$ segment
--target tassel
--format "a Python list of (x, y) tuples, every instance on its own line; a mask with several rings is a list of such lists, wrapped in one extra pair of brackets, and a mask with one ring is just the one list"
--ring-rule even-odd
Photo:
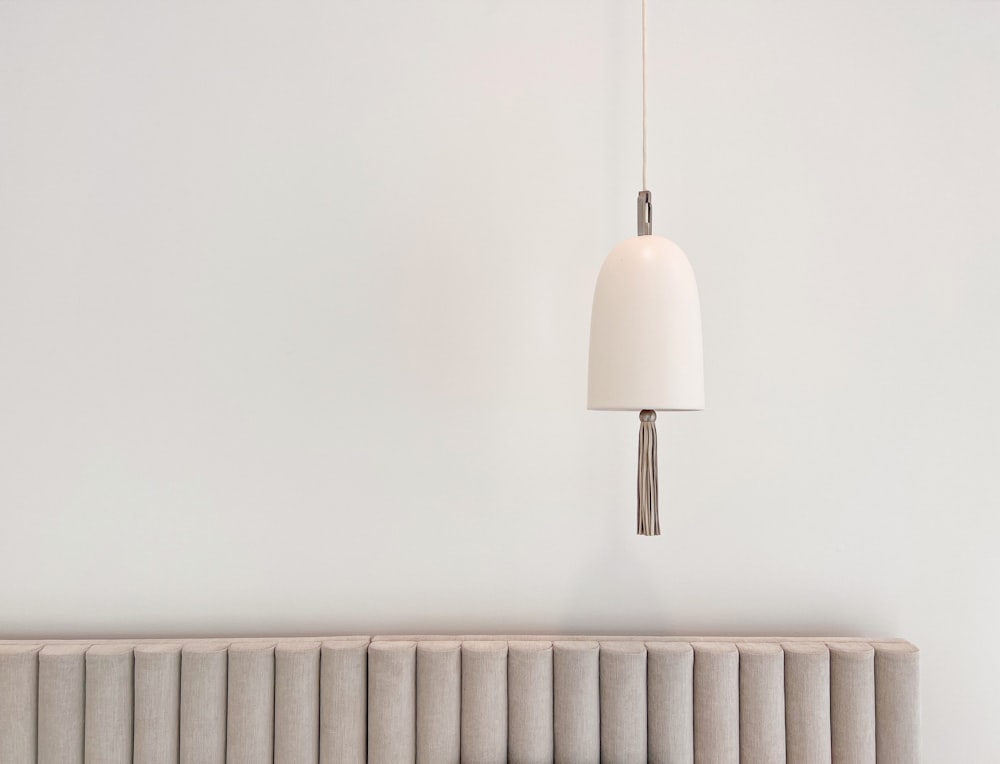
[(637, 487), (638, 501), (637, 534), (647, 536), (660, 535), (658, 511), (658, 479), (657, 466), (656, 413), (652, 410), (641, 410), (640, 415), (640, 425), (638, 459), (638, 483)]

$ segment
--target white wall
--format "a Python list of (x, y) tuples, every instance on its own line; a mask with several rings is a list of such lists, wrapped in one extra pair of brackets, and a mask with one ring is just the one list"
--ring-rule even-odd
[(1000, 201), (1000, 3), (971, 0), (928, 2), (651, 2), (651, 181), (656, 207), (653, 229), (685, 247), (699, 277), (704, 312), (708, 411), (660, 417), (663, 537), (633, 535), (636, 415), (586, 412), (584, 404), (590, 299), (598, 268), (614, 243), (632, 233), (639, 178), (638, 1), (587, 3), (51, 2), (6, 1), (0, 4), (0, 626), (3, 636), (266, 634), (389, 632), (779, 633), (905, 636), (922, 647), (926, 762), (998, 761), (998, 528)]

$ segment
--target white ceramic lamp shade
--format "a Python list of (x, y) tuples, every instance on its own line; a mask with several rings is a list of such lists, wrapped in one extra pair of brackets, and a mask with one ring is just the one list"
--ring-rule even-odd
[(594, 295), (591, 322), (588, 383), (588, 408), (592, 410), (667, 411), (700, 410), (704, 408), (703, 360), (700, 304), (694, 273), (684, 252), (673, 242), (660, 236), (643, 235), (626, 239), (611, 252), (600, 271)]

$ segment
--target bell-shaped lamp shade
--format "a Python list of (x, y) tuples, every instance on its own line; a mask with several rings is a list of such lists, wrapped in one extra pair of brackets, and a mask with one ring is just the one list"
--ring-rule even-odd
[(600, 272), (595, 290), (591, 320), (588, 389), (588, 410), (666, 411), (701, 410), (704, 406), (702, 335), (699, 296), (693, 271), (685, 254), (674, 242), (660, 236), (644, 235), (629, 238), (617, 246), (607, 258)]

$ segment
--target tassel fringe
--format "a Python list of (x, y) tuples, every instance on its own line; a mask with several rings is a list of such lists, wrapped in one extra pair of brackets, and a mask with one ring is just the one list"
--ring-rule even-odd
[(660, 535), (658, 508), (657, 440), (655, 423), (657, 414), (651, 410), (643, 410), (640, 414), (640, 426), (638, 456), (638, 479), (637, 490), (638, 500), (637, 523), (637, 534), (647, 536)]

